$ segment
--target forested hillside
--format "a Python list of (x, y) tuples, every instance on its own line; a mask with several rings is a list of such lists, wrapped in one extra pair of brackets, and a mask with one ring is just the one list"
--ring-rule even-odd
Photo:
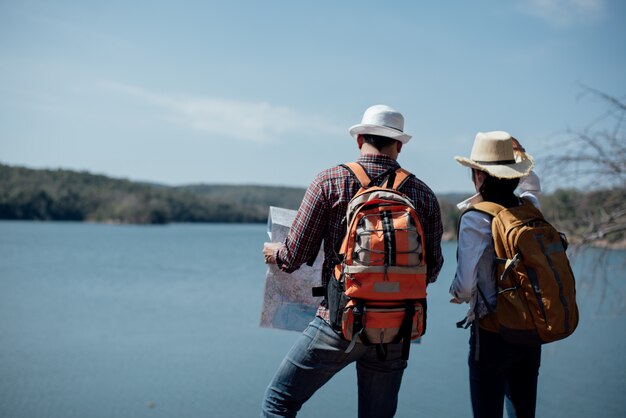
[(134, 182), (81, 172), (65, 170), (37, 170), (0, 165), (0, 219), (33, 220), (60, 220), (127, 223), (210, 222), (266, 222), (269, 205), (278, 205), (295, 209), (305, 193), (303, 189), (281, 187), (251, 186), (203, 185), (180, 187), (172, 187)]
[[(268, 206), (279, 206), (296, 210), (306, 190), (302, 188), (275, 187), (252, 185), (195, 185), (172, 187), (155, 184), (140, 183), (82, 172), (63, 170), (37, 170), (0, 164), (0, 219), (23, 220), (45, 220), (156, 224), (175, 222), (267, 222)], [(546, 217), (574, 239), (592, 234), (602, 234), (602, 238), (609, 243), (623, 240), (624, 224), (607, 218), (607, 214), (612, 213), (626, 201), (626, 189), (613, 188), (585, 193), (573, 190), (560, 190), (542, 198), (542, 208)], [(459, 215), (455, 204), (467, 196), (457, 193), (439, 195), (446, 239), (454, 239)]]

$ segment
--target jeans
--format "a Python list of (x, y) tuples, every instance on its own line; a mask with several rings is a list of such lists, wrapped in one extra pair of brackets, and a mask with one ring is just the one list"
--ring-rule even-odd
[[(262, 417), (295, 417), (300, 408), (312, 395), (338, 372), (352, 362), (356, 362), (358, 389), (358, 417), (364, 418), (369, 417), (375, 418), (393, 417), (396, 411), (399, 391), (404, 370), (407, 366), (407, 362), (401, 358), (402, 352), (402, 344), (388, 344), (388, 351), (386, 361), (378, 360), (375, 346), (368, 346), (358, 343), (349, 354), (345, 352), (349, 344), (322, 319), (317, 316), (303, 332), (285, 357), (266, 391), (262, 407)], [(327, 410), (321, 415), (332, 416)]]
[[(473, 413), (475, 418), (501, 418), (503, 414), (504, 399), (507, 398), (507, 410), (509, 417), (526, 418), (533, 418), (535, 414), (537, 386), (541, 355), (541, 346), (533, 347), (509, 343), (496, 333), (490, 332), (473, 325), (470, 340), (469, 366), (470, 374), (470, 385)], [(478, 358), (476, 358), (476, 350), (478, 346)]]

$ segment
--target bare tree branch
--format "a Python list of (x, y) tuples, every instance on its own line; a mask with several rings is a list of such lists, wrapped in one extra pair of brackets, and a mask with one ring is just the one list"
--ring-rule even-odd
[(609, 109), (580, 132), (576, 132), (569, 130), (566, 134), (567, 139), (557, 142), (558, 146), (548, 150), (548, 154), (545, 158), (547, 179), (554, 178), (561, 180), (571, 180), (576, 182), (576, 187), (583, 187), (594, 189), (621, 187), (626, 187), (626, 134), (623, 123), (626, 119), (626, 101), (583, 85), (583, 96), (591, 95), (601, 99)]

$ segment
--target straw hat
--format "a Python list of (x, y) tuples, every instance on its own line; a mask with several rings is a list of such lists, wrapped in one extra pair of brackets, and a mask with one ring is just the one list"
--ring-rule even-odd
[(470, 158), (460, 157), (454, 157), (461, 165), (477, 169), (488, 173), (494, 177), (506, 179), (520, 178), (528, 174), (534, 166), (534, 162), (532, 156), (525, 154), (526, 158), (516, 161), (513, 145), (513, 139), (509, 133), (502, 131), (494, 131), (490, 132), (480, 132), (476, 135), (472, 149)]
[(364, 112), (361, 123), (353, 126), (349, 129), (349, 133), (356, 139), (358, 135), (366, 134), (377, 135), (391, 138), (399, 141), (405, 144), (411, 139), (411, 136), (403, 132), (404, 126), (404, 118), (401, 113), (390, 107), (385, 105), (376, 105), (370, 107)]

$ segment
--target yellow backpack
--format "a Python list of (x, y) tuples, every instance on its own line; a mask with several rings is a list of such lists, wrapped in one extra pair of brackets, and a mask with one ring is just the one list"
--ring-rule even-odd
[(567, 239), (545, 220), (541, 212), (528, 200), (522, 198), (522, 206), (507, 208), (492, 202), (481, 202), (470, 208), (493, 216), (492, 229), (498, 274), (497, 283), (498, 294), (495, 312), (499, 326), (499, 333), (509, 342), (528, 345), (537, 345), (551, 342), (565, 338), (572, 334), (578, 325), (579, 315), (576, 300), (575, 279), (566, 253)]

